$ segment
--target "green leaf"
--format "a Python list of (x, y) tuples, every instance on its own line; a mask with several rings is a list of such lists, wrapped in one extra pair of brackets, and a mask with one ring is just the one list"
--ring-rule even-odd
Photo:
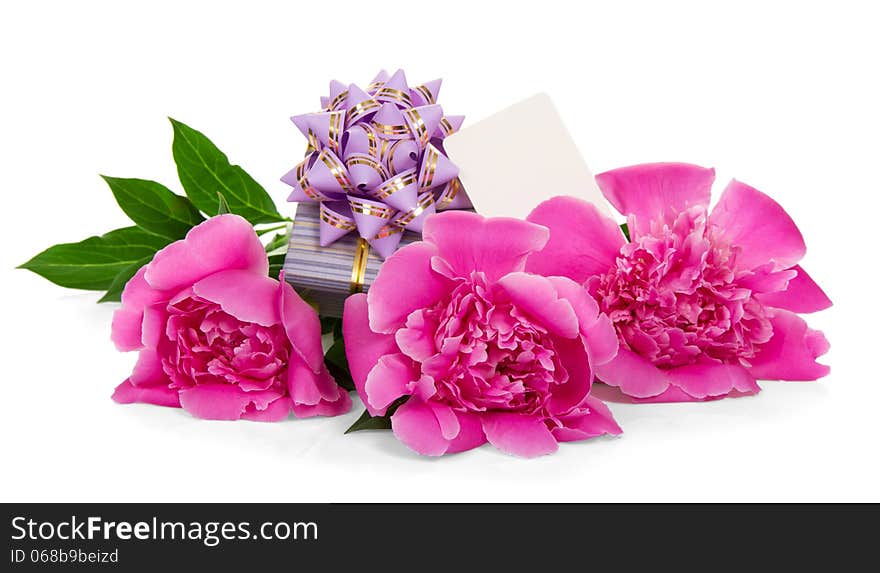
[(622, 223), (620, 227), (623, 233), (626, 238), (627, 242), (631, 241), (629, 229), (627, 223)]
[(92, 290), (105, 290), (109, 289), (117, 275), (143, 259), (152, 257), (156, 251), (168, 244), (170, 240), (147, 232), (137, 227), (128, 227), (111, 231), (99, 237), (94, 236), (77, 243), (68, 243), (55, 245), (40, 253), (19, 267), (32, 271), (54, 283), (65, 287)]
[(174, 136), (172, 148), (173, 156), (176, 163), (180, 180), (189, 199), (201, 210), (206, 213), (215, 212), (217, 205), (217, 192), (222, 193), (231, 212), (241, 215), (253, 224), (275, 222), (283, 219), (271, 198), (263, 188), (239, 166), (230, 164), (228, 159), (206, 136), (182, 123), (169, 118), (173, 126)]
[(219, 207), (218, 205), (217, 215), (229, 214), (230, 212), (228, 203), (222, 193), (218, 191), (217, 193), (219, 201)]
[(336, 317), (321, 316), (320, 319), (322, 330), (322, 334), (334, 333), (334, 337), (337, 328), (337, 324), (341, 324), (341, 319)]
[(196, 208), (187, 198), (175, 194), (159, 183), (150, 180), (118, 178), (101, 175), (112, 191), (121, 209), (143, 230), (173, 240), (183, 238), (190, 229), (204, 220)]
[(99, 303), (108, 302), (119, 302), (125, 286), (128, 282), (141, 268), (152, 260), (152, 257), (145, 257), (126, 268), (118, 273), (108, 288), (106, 293), (98, 301)]
[(354, 382), (349, 370), (340, 368), (339, 366), (329, 362), (325, 362), (329, 373), (333, 377), (337, 384), (339, 386), (347, 391), (352, 391), (356, 390)]
[(381, 416), (371, 416), (367, 410), (343, 433), (347, 434), (363, 430), (391, 429), (391, 417), (400, 405), (406, 402), (409, 396), (404, 396), (399, 398), (388, 407), (385, 415)]
[(349, 368), (345, 351), (344, 339), (341, 335), (337, 336), (336, 327), (334, 323), (334, 344), (330, 347), (325, 355), (325, 362), (329, 362), (343, 369), (348, 370)]
[(347, 391), (352, 391), (356, 390), (354, 382), (349, 371), (340, 369), (336, 365), (325, 362), (329, 372), (339, 386)]
[(269, 276), (276, 279), (279, 277), (279, 274), (283, 268), (284, 260), (285, 256), (283, 253), (279, 255), (275, 255), (268, 257), (269, 263)]
[(325, 355), (325, 363), (330, 373), (337, 382), (337, 384), (347, 390), (351, 391), (355, 390), (353, 379), (351, 375), (350, 370), (345, 352), (344, 340), (340, 332), (337, 334), (338, 323), (334, 325), (334, 333), (335, 341)]
[(285, 253), (289, 242), (288, 235), (285, 233), (279, 233), (274, 236), (270, 242), (266, 244), (265, 249), (266, 253), (271, 253), (277, 250), (284, 249)]
[(367, 430), (391, 429), (391, 424), (390, 417), (386, 416), (378, 416), (374, 417), (370, 415), (368, 411), (364, 410), (363, 414), (343, 433), (347, 434), (358, 431)]

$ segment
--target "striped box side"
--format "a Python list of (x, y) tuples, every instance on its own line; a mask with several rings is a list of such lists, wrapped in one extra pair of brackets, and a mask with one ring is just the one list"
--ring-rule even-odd
[[(350, 233), (326, 248), (319, 245), (319, 205), (310, 203), (299, 203), (297, 208), (284, 265), (285, 278), (305, 299), (318, 304), (321, 315), (341, 318), (344, 302), (350, 293), (352, 269), (358, 236), (356, 232)], [(372, 251), (368, 255), (366, 267), (363, 292), (367, 291), (384, 260)], [(406, 231), (401, 242), (401, 247), (420, 239), (419, 234)]]

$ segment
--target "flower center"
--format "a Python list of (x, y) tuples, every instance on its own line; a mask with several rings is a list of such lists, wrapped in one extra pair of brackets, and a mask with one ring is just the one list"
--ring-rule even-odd
[(672, 225), (653, 224), (649, 232), (637, 237), (622, 248), (615, 265), (605, 275), (588, 281), (588, 288), (614, 323), (621, 341), (632, 350), (662, 368), (672, 368), (693, 363), (702, 355), (721, 361), (738, 361), (745, 364), (772, 335), (772, 328), (763, 305), (752, 296), (752, 291), (737, 284), (744, 273), (735, 267), (737, 249), (724, 241), (719, 230), (707, 224), (706, 208), (694, 207), (680, 214)]
[(449, 299), (426, 311), (426, 322), (433, 327), (433, 341), (438, 353), (423, 363), (423, 373), (434, 378), (435, 398), (463, 411), (510, 411), (533, 412), (543, 407), (552, 384), (564, 383), (569, 377), (557, 358), (552, 338), (544, 328), (531, 322), (512, 304), (496, 296), (482, 273), (474, 273), (469, 280), (462, 279)]
[(167, 306), (168, 316), (164, 340), (163, 369), (172, 381), (172, 387), (184, 388), (199, 384), (218, 383), (239, 385), (244, 391), (265, 390), (274, 387), (282, 388), (286, 386), (286, 369), (291, 346), (280, 325), (265, 326), (241, 321), (223, 310), (219, 305), (196, 296), (191, 296)]

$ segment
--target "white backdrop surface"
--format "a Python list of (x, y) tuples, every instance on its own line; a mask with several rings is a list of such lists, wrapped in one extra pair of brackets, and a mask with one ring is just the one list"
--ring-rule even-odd
[[(877, 19), (870, 2), (613, 2), (383, 2), (370, 11), (364, 3), (154, 2), (143, 4), (112, 2), (7, 2), (0, 10), (0, 156), (2, 160), (2, 383), (2, 501), (651, 501), (880, 500), (878, 332), (876, 229), (880, 129)], [(808, 319), (831, 340), (832, 375), (817, 383), (765, 382), (759, 396), (703, 404), (611, 405), (625, 435), (562, 446), (557, 454), (532, 461), (509, 457), (489, 447), (440, 459), (419, 458), (386, 432), (342, 433), (362, 410), (334, 419), (291, 420), (278, 424), (206, 422), (175, 410), (146, 405), (119, 406), (109, 399), (113, 389), (129, 372), (136, 355), (117, 353), (108, 339), (113, 305), (96, 305), (99, 294), (65, 290), (15, 266), (51, 244), (82, 239), (127, 224), (98, 174), (156, 179), (180, 192), (170, 151), (170, 115), (202, 131), (267, 188), (283, 209), (287, 188), (277, 180), (302, 152), (303, 140), (287, 116), (314, 110), (330, 79), (367, 83), (379, 68), (404, 68), (413, 83), (443, 76), (443, 109), (476, 120), (540, 90), (550, 93), (593, 172), (645, 161), (687, 161), (717, 168), (719, 187), (734, 176), (774, 196), (798, 222), (809, 246), (804, 265), (837, 305)]]

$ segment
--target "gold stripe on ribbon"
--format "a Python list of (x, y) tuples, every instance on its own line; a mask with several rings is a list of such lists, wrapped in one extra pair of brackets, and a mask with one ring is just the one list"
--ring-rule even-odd
[(381, 239), (397, 234), (403, 233), (404, 231), (403, 227), (392, 225), (386, 225), (377, 233), (374, 239)]
[(441, 118), (440, 123), (441, 130), (443, 131), (444, 137), (448, 136), (455, 132), (455, 128), (445, 116)]
[(392, 173), (396, 173), (397, 169), (395, 167), (393, 163), (394, 158), (394, 154), (397, 148), (403, 140), (396, 141), (387, 148), (387, 156), (385, 159), (389, 169)]
[(384, 219), (389, 219), (393, 217), (396, 211), (396, 210), (388, 207), (376, 205), (372, 205), (358, 201), (351, 197), (349, 197), (349, 203), (353, 212), (365, 215), (368, 215)]
[(349, 94), (349, 90), (346, 89), (341, 92), (329, 102), (327, 109), (329, 111), (334, 111), (338, 106), (342, 104)]
[(459, 178), (455, 178), (449, 183), (445, 192), (441, 196), (437, 204), (437, 209), (442, 210), (448, 207), (453, 201), (461, 189), (461, 183)]
[(384, 86), (386, 82), (382, 81), (377, 81), (368, 85), (365, 91), (368, 93), (370, 93), (374, 92), (383, 86)]
[(351, 182), (348, 178), (346, 171), (343, 165), (339, 163), (336, 158), (325, 151), (322, 151), (319, 155), (319, 159), (326, 165), (341, 187), (345, 190), (350, 190), (352, 186)]
[(361, 117), (381, 107), (381, 106), (376, 100), (371, 99), (357, 104), (348, 110), (347, 118), (350, 123), (352, 123)]
[(439, 157), (439, 153), (433, 146), (429, 146), (426, 151), (424, 160), (423, 169), (425, 176), (419, 186), (423, 189), (430, 189), (432, 185), (434, 175), (437, 165)]
[(356, 224), (353, 222), (342, 218), (326, 209), (322, 209), (320, 215), (321, 220), (330, 225), (341, 230), (352, 231), (356, 229)]
[(318, 149), (320, 146), (316, 135), (310, 128), (307, 135), (308, 145), (314, 149)]
[(394, 193), (416, 182), (417, 178), (415, 172), (411, 172), (400, 175), (392, 179), (387, 181), (378, 187), (374, 192), (374, 196), (381, 200), (383, 200)]
[(430, 134), (428, 134), (425, 123), (416, 109), (412, 108), (405, 111), (404, 113), (411, 123), (411, 125), (416, 133), (421, 146), (424, 147), (428, 142)]
[(376, 136), (372, 129), (366, 126), (362, 126), (363, 129), (367, 136), (368, 140), (369, 150), (369, 154), (376, 158), (380, 157), (377, 151), (377, 145)]
[(424, 85), (420, 85), (413, 89), (419, 92), (427, 103), (428, 104), (435, 104), (436, 102), (435, 98), (428, 88)]
[(330, 198), (317, 189), (312, 186), (308, 179), (307, 174), (309, 161), (308, 157), (306, 159), (296, 166), (296, 175), (298, 183), (304, 193), (311, 199), (320, 202)]
[(310, 198), (315, 201), (322, 201), (328, 198), (325, 195), (312, 186), (305, 175), (304, 175), (298, 179), (298, 181), (304, 193)]
[(383, 180), (387, 179), (390, 176), (384, 166), (377, 160), (368, 156), (358, 155), (349, 158), (345, 161), (345, 165), (350, 168), (354, 165), (365, 165), (375, 170)]
[(369, 243), (364, 239), (359, 237), (356, 245), (353, 262), (350, 284), (350, 294), (362, 293), (369, 252)]
[(329, 120), (329, 142), (330, 146), (336, 153), (340, 153), (340, 137), (343, 124), (343, 120), (345, 113), (344, 111), (337, 111), (331, 113)]
[(378, 156), (379, 160), (387, 163), (387, 156), (390, 145), (391, 145), (388, 140), (383, 139), (381, 142), (381, 145), (378, 152)]
[(419, 200), (417, 207), (405, 214), (393, 223), (402, 227), (403, 227), (410, 223), (434, 203), (434, 199), (433, 194), (425, 194), (423, 198)]
[(299, 182), (305, 176), (309, 161), (308, 162), (308, 157), (303, 161), (296, 165), (296, 177)]
[(379, 123), (374, 121), (372, 125), (380, 135), (391, 136), (399, 136), (408, 135), (410, 132), (408, 125), (392, 125)]
[(412, 102), (409, 94), (399, 90), (385, 86), (379, 89), (374, 97), (378, 99), (384, 98), (393, 100), (403, 104), (407, 107), (412, 107)]

